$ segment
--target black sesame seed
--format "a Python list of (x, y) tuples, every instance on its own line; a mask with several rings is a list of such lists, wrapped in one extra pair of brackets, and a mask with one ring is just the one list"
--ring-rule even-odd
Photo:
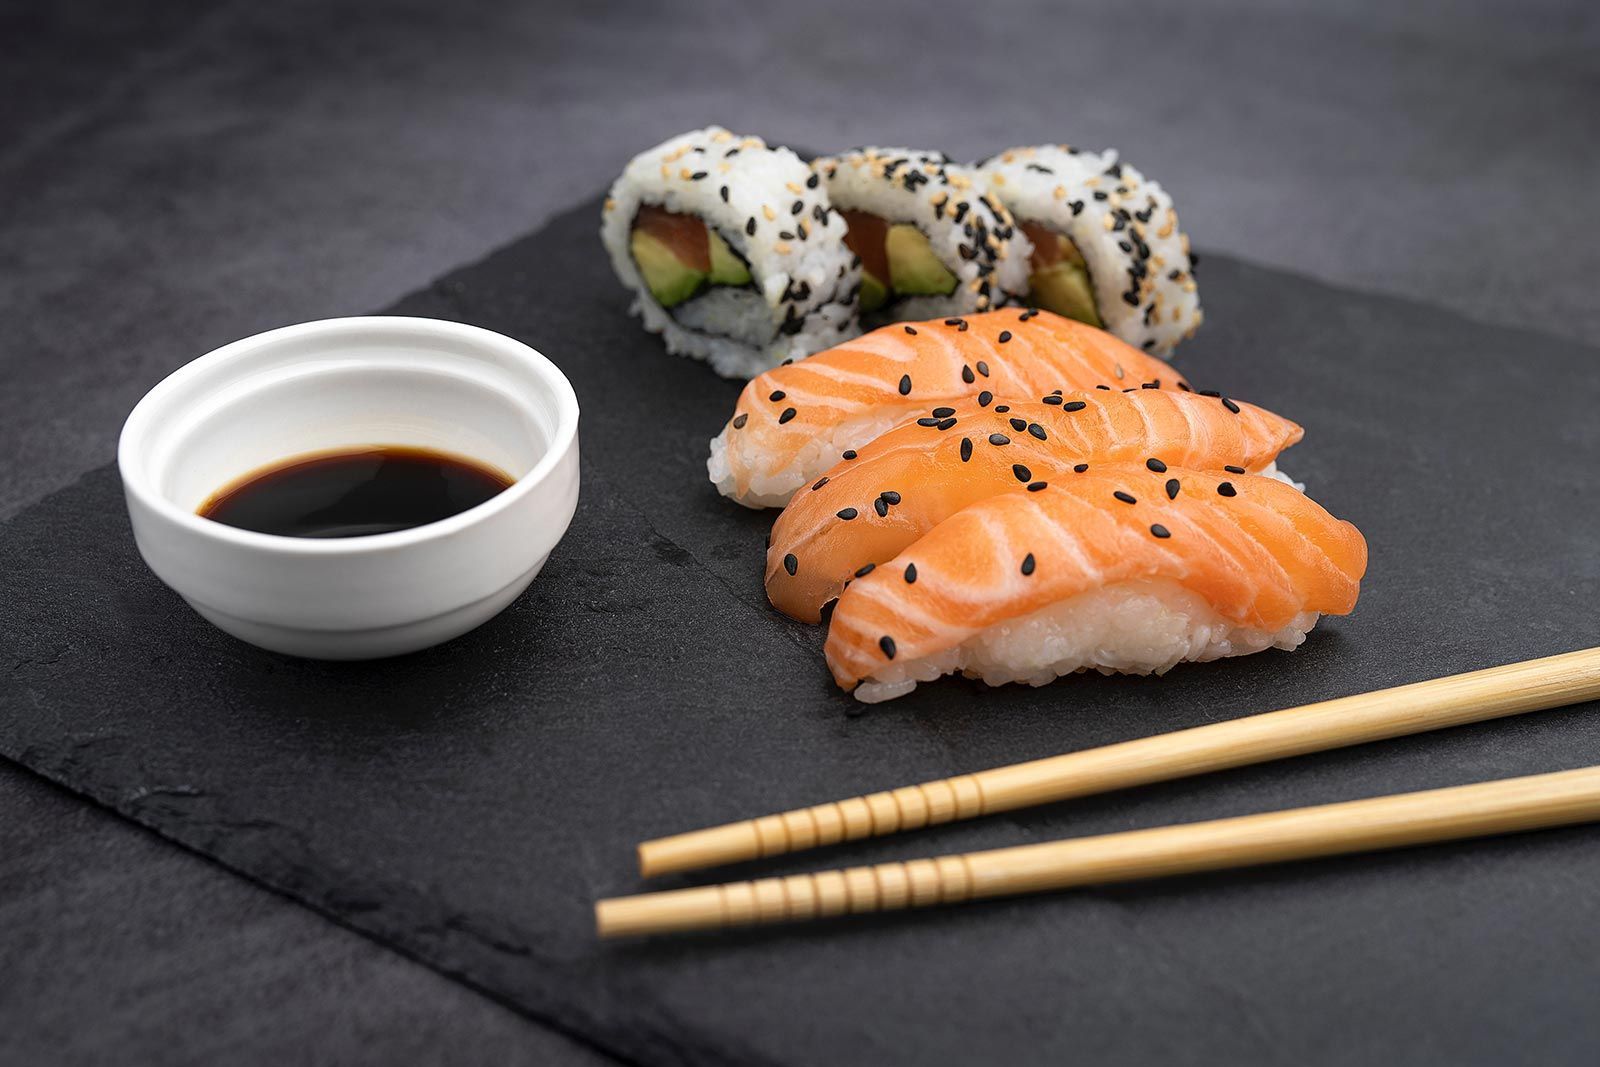
[(1031, 492), (1036, 492), (1047, 488), (1048, 483), (1044, 481), (1035, 481), (1027, 486), (1027, 490)]
[(1047, 431), (1038, 423), (1030, 423), (1027, 428), (1027, 432), (1039, 440), (1044, 441), (1048, 439)]
[(812, 491), (817, 491), (824, 487), (831, 480), (825, 475), (812, 485)]
[(1226, 497), (1233, 497), (1237, 495), (1237, 489), (1229, 482), (1220, 482), (1217, 488), (1219, 495)]
[(751, 216), (746, 223), (745, 230), (747, 234), (752, 236), (756, 233), (757, 227), (757, 222), (755, 218)]
[(981, 407), (987, 407), (994, 399), (992, 391), (984, 390), (978, 395), (978, 400)]
[(1036, 568), (1035, 556), (1029, 552), (1022, 562), (1020, 569), (1021, 573), (1025, 576), (1029, 576), (1033, 574)]
[(992, 445), (1001, 446), (1009, 444), (1011, 439), (1002, 433), (994, 433), (989, 436), (988, 440)]
[(1077, 473), (1083, 473), (1088, 471), (1089, 467), (1089, 463), (1081, 463), (1074, 465), (1073, 470)]
[(814, 173), (806, 180), (806, 187), (814, 189), (818, 186), (820, 178), (821, 177)]
[(972, 454), (972, 443), (970, 438), (963, 438), (960, 447), (960, 454), (962, 462), (969, 462)]
[(784, 570), (792, 577), (797, 573), (798, 563), (797, 557), (793, 553), (785, 554), (783, 561)]
[(1092, 193), (1094, 199), (1100, 201), (1104, 201), (1108, 199), (1108, 194), (1103, 191), (1098, 190)]
[(1134, 496), (1122, 490), (1118, 490), (1113, 494), (1116, 499), (1127, 504), (1136, 504), (1137, 500)]
[(1220, 398), (1221, 394), (1215, 390), (1201, 390), (1197, 395), (1215, 398)]
[(947, 318), (944, 322), (945, 325), (950, 326), (959, 326), (963, 324), (964, 320), (957, 318)]
[(855, 571), (855, 577), (859, 578), (864, 577), (869, 574), (874, 570), (876, 565), (870, 562)]
[(955, 414), (955, 409), (947, 406), (942, 406), (932, 409), (931, 414), (939, 418), (945, 418)]
[(778, 402), (784, 399), (787, 394), (781, 390), (775, 390), (769, 394), (769, 401), (774, 402)]
[(1009, 421), (1012, 428), (1018, 432), (1025, 432), (1027, 428), (1027, 422), (1020, 418), (1011, 418)]
[(1166, 464), (1159, 459), (1153, 457), (1146, 460), (1146, 466), (1151, 472), (1161, 473), (1165, 472), (1167, 468)]
[(1170, 532), (1167, 528), (1160, 524), (1151, 524), (1150, 531), (1157, 539), (1165, 539), (1171, 536)]
[(888, 503), (884, 500), (880, 498), (874, 501), (874, 510), (880, 518), (886, 517), (888, 510)]
[(976, 379), (970, 366), (963, 364), (961, 375), (964, 382), (971, 385)]
[(1028, 467), (1022, 464), (1013, 464), (1012, 470), (1014, 475), (1019, 482), (1026, 483), (1032, 481), (1032, 474)]
[(748, 415), (742, 412), (733, 419), (732, 424), (735, 429), (742, 429), (746, 424), (748, 420)]
[(885, 656), (891, 660), (895, 658), (896, 650), (896, 646), (894, 640), (888, 635), (883, 635), (878, 642), (880, 648)]
[(914, 563), (908, 563), (904, 571), (904, 579), (907, 584), (914, 584), (917, 577), (917, 571)]
[(917, 332), (914, 327), (905, 324), (904, 329), (905, 333), (912, 336), (916, 336)]
[(957, 326), (957, 332), (966, 332), (969, 328), (969, 324), (962, 319)]
[(1012, 337), (1011, 331), (1002, 331), (998, 336), (997, 341), (1002, 344), (1007, 343)]
[(852, 449), (842, 452), (842, 458), (846, 460), (854, 460), (858, 454), (856, 450)]
[(958, 421), (955, 417), (949, 417), (938, 422), (937, 429), (943, 432), (956, 425)]
[(1220, 398), (1222, 403), (1231, 413), (1240, 414), (1240, 408), (1236, 403), (1227, 397)]
[(799, 215), (804, 209), (804, 202), (801, 200), (795, 200), (791, 207), (791, 215)]
[(1099, 390), (1111, 391), (1111, 387), (1107, 385), (1103, 384), (1099, 384), (1094, 387)]
[[(1063, 411), (1072, 412), (1082, 410), (1088, 405), (1083, 401), (1076, 400), (1066, 402), (1063, 406)], [(1102, 386), (1101, 388), (1107, 388)]]
[(729, 187), (725, 185), (720, 188), (720, 197), (724, 203), (729, 202)]
[(976, 363), (976, 370), (981, 376), (988, 377), (990, 376), (990, 372), (986, 362), (981, 360)]
[(1224, 470), (1230, 473), (1239, 474), (1245, 474), (1246, 470), (1242, 466), (1232, 465), (1225, 465)]
[(857, 509), (852, 507), (847, 507), (835, 513), (839, 519), (848, 521), (857, 517), (859, 513)]
[(703, 171), (698, 171), (691, 174), (690, 180), (696, 181), (702, 180), (707, 176), (707, 172)]
[(1062, 397), (1055, 395), (1043, 397), (1042, 402), (1049, 405), (1061, 405), (1063, 401)]
[(1179, 493), (1181, 485), (1178, 479), (1174, 478), (1168, 480), (1165, 484), (1166, 493), (1169, 499), (1175, 499)]
[(938, 425), (941, 420), (931, 417), (923, 417), (915, 421), (918, 426), (931, 427)]
[(898, 390), (901, 395), (909, 395), (912, 388), (912, 382), (910, 376), (907, 374), (901, 377), (898, 384)]
[(897, 505), (901, 503), (902, 499), (901, 494), (896, 491), (885, 491), (880, 494), (880, 498), (890, 505)]
[(786, 423), (794, 418), (797, 413), (796, 409), (792, 407), (787, 407), (780, 415), (778, 421), (780, 425)]

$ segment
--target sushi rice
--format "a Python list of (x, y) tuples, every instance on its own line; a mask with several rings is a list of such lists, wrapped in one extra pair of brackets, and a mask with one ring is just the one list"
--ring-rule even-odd
[[(636, 156), (612, 186), (603, 208), (601, 236), (618, 279), (635, 295), (629, 312), (641, 317), (647, 330), (662, 335), (669, 351), (708, 362), (719, 375), (747, 379), (773, 366), (830, 347), (859, 333), (854, 305), (861, 271), (843, 242), (846, 227), (821, 184), (796, 153), (714, 126), (677, 136)], [(642, 204), (700, 218), (747, 264), (752, 281), (744, 287), (716, 286), (668, 310), (651, 295), (630, 249), (633, 224)]]
[(1061, 145), (1012, 148), (977, 165), (989, 191), (1005, 204), (1019, 224), (1036, 223), (1070, 238), (1085, 262), (1102, 327), (1131, 344), (1164, 358), (1197, 330), (1203, 320), (1188, 237), (1181, 231), (1172, 199), (1162, 187), (1119, 159), (1114, 148), (1094, 153)]

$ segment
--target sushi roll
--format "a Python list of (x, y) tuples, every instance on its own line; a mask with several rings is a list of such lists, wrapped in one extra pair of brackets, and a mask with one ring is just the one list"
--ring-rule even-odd
[(844, 454), (942, 400), (996, 396), (1041, 397), (1057, 389), (1189, 388), (1170, 366), (1100, 330), (1045, 312), (1008, 310), (887, 326), (807, 359), (763, 373), (744, 388), (728, 423), (711, 444), (707, 472), (722, 494), (750, 508), (782, 506), (796, 490), (818, 478)]
[(1158, 473), (1141, 464), (1091, 465), (1085, 472), (1054, 481), (1043, 491), (997, 494), (961, 510), (890, 560), (855, 579), (837, 600), (824, 651), (836, 682), (868, 703), (893, 698), (955, 671), (994, 685), (1015, 682), (1039, 685), (1075, 671), (1093, 669), (1106, 673), (1162, 673), (1176, 664), (1299, 646), (1321, 614), (1346, 614), (1354, 608), (1367, 561), (1366, 543), (1355, 527), (1334, 517), (1292, 487), (1274, 479), (1173, 467)]
[[(1301, 438), (1303, 430), (1287, 419), (1243, 402), (1225, 406), (1216, 399), (1184, 392), (1140, 389), (1130, 392), (1091, 390), (1053, 395), (1029, 402), (982, 397), (923, 409), (922, 417), (903, 423), (858, 450), (856, 458), (836, 464), (808, 490), (797, 493), (773, 526), (767, 556), (766, 590), (773, 605), (797, 621), (818, 622), (823, 607), (861, 569), (884, 564), (958, 510), (998, 493), (1043, 491), (1105, 462), (1137, 462), (1158, 473), (1181, 467), (1274, 474), (1276, 456)], [(1178, 476), (1169, 474), (1162, 489), (1170, 498), (1182, 491)]]
[(790, 149), (769, 147), (758, 137), (739, 137), (717, 126), (677, 136), (635, 157), (612, 186), (603, 208), (601, 235), (617, 277), (635, 295), (631, 309), (651, 332), (663, 335), (668, 351), (704, 360), (724, 377), (749, 378), (779, 363), (825, 349), (859, 332), (854, 305), (860, 270), (843, 240), (846, 224), (832, 206), (819, 178)]
[(868, 329), (889, 322), (971, 314), (1012, 304), (1026, 291), (1029, 249), (1002, 203), (985, 193), (977, 172), (938, 153), (898, 148), (865, 148), (818, 159), (811, 165), (823, 179), (832, 203), (849, 225), (844, 242), (862, 263), (859, 310)]
[(1115, 150), (1094, 152), (1049, 145), (1010, 149), (978, 165), (989, 191), (1007, 206), (1030, 245), (1028, 303), (1103, 328), (1138, 348), (1165, 357), (1196, 331), (1202, 320), (1188, 237), (1181, 231), (1172, 199), (1160, 185), (1119, 160)]

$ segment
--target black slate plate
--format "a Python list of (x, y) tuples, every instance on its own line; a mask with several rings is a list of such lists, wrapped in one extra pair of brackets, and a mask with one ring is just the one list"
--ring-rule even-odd
[[(704, 444), (725, 418), (738, 388), (662, 351), (627, 319), (596, 240), (593, 203), (392, 309), (477, 323), (528, 340), (567, 369), (583, 403), (584, 495), (574, 526), (531, 591), (496, 621), (445, 647), (391, 662), (333, 666), (264, 655), (209, 628), (146, 571), (130, 543), (114, 469), (105, 467), (18, 516), (0, 531), (0, 646), (5, 652), (0, 752), (619, 1056), (642, 1063), (1042, 1062), (1073, 1058), (1359, 1062), (1373, 1055), (1441, 1061), (1586, 1060), (1600, 1038), (1592, 997), (1600, 969), (1600, 828), (795, 928), (603, 946), (591, 934), (592, 899), (641, 888), (630, 866), (636, 840), (707, 823), (1599, 642), (1600, 547), (1593, 477), (1600, 454), (1594, 351), (1209, 256), (1202, 271), (1209, 323), (1181, 360), (1192, 379), (1282, 411), (1308, 427), (1287, 465), (1332, 511), (1361, 525), (1373, 552), (1358, 613), (1323, 624), (1301, 651), (1177, 669), (1163, 680), (1078, 678), (1036, 691), (941, 683), (860, 717), (826, 679), (816, 633), (768, 610), (759, 581), (766, 518), (725, 504), (704, 480)], [(1590, 706), (1255, 768), (724, 872), (741, 875), (1009, 844), (1600, 763), (1600, 723)]]

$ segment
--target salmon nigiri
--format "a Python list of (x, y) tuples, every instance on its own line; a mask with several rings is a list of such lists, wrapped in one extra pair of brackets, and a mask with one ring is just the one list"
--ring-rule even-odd
[(768, 548), (766, 588), (773, 606), (799, 621), (817, 622), (823, 607), (860, 568), (886, 562), (959, 509), (1000, 492), (1040, 491), (1061, 479), (1075, 477), (1075, 466), (1111, 461), (1143, 461), (1158, 472), (1169, 466), (1256, 473), (1273, 467), (1277, 455), (1302, 437), (1301, 427), (1262, 408), (1189, 393), (1139, 389), (1129, 393), (1092, 390), (1044, 397), (1042, 402), (1001, 402), (983, 393), (977, 400), (937, 407), (873, 440), (792, 499), (774, 526)]
[(707, 471), (721, 493), (751, 508), (779, 506), (835, 463), (841, 454), (861, 446), (909, 415), (943, 401), (977, 396), (985, 390), (999, 397), (1041, 397), (1055, 390), (1162, 388), (1188, 389), (1187, 383), (1165, 363), (1096, 328), (1046, 312), (1013, 308), (956, 318), (890, 325), (815, 355), (756, 376), (743, 390), (731, 420), (712, 442)]
[(1052, 483), (1044, 491), (994, 495), (953, 515), (892, 560), (850, 583), (834, 609), (824, 652), (837, 684), (869, 702), (898, 697), (927, 681), (958, 671), (991, 684), (1022, 682), (1039, 685), (1076, 670), (1160, 674), (1177, 663), (1297, 647), (1321, 614), (1346, 614), (1356, 601), (1367, 558), (1365, 540), (1352, 524), (1336, 519), (1289, 484), (1263, 477), (1172, 468), (1157, 473), (1140, 464), (1106, 464)]

